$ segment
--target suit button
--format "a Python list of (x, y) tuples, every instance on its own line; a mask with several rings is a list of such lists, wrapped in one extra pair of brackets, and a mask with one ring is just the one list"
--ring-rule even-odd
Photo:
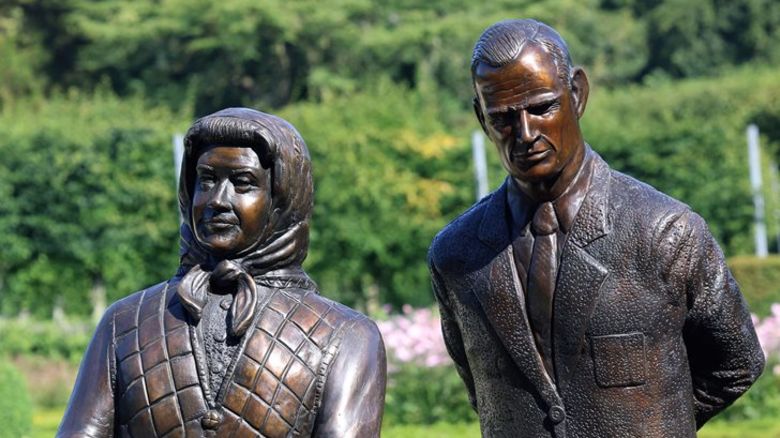
[(215, 409), (211, 409), (206, 412), (201, 419), (201, 424), (204, 429), (217, 429), (223, 421), (223, 416), (221, 412)]
[(565, 412), (563, 407), (555, 405), (557, 406), (552, 406), (549, 410), (548, 415), (553, 424), (557, 424), (562, 422), (565, 418)]

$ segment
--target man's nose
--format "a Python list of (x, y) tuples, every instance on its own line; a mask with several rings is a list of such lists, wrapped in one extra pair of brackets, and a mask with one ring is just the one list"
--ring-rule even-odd
[(219, 182), (215, 188), (213, 193), (209, 200), (208, 207), (221, 210), (230, 208), (230, 201), (231, 191), (229, 185), (229, 181), (226, 179)]
[(517, 116), (517, 122), (518, 138), (525, 144), (530, 144), (534, 142), (538, 136), (535, 129), (529, 119), (529, 113), (525, 110), (519, 110)]

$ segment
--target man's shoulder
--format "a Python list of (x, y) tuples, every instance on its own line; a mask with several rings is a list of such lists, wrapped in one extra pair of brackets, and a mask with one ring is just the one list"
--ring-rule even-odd
[(478, 234), (485, 212), (493, 198), (499, 195), (500, 189), (484, 197), (450, 222), (434, 237), (429, 250), (429, 263), (433, 264), (441, 269), (449, 265), (453, 258), (460, 259), (461, 255), (474, 249), (474, 245), (478, 243)]
[(703, 219), (686, 204), (656, 189), (652, 186), (620, 172), (611, 170), (610, 205), (610, 221), (612, 229), (635, 237), (639, 241), (648, 243), (656, 256), (674, 254), (681, 243), (693, 236), (697, 240), (709, 233)]
[(660, 217), (683, 214), (690, 211), (690, 206), (660, 191), (654, 187), (633, 177), (610, 168), (611, 179), (610, 188), (610, 202), (614, 208), (622, 210), (622, 213), (635, 213), (637, 217), (646, 220), (656, 220)]

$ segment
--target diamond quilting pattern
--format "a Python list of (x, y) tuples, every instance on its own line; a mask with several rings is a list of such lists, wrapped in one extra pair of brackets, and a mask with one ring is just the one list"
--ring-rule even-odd
[[(315, 413), (319, 373), (322, 361), (337, 329), (349, 319), (332, 302), (321, 298), (311, 291), (305, 292), (275, 289), (260, 314), (257, 325), (249, 332), (246, 347), (238, 359), (222, 403), (224, 420), (217, 432), (217, 436), (246, 437), (276, 437), (310, 433)], [(116, 430), (121, 436), (202, 436), (201, 419), (209, 408), (201, 388), (186, 313), (176, 297), (175, 288), (159, 285), (132, 296), (122, 303), (114, 318), (117, 373), (117, 409), (119, 423)]]
[(331, 314), (334, 305), (312, 294), (296, 295), (277, 289), (262, 312), (259, 324), (252, 333), (245, 350), (237, 365), (234, 378), (223, 406), (238, 417), (247, 420), (243, 425), (250, 426), (256, 434), (268, 437), (285, 436), (293, 431), (302, 432), (301, 427), (310, 426), (308, 419), (314, 414), (317, 373), (324, 351), (341, 319)]
[(172, 300), (173, 289), (159, 284), (130, 298), (116, 315), (114, 320), (116, 336), (115, 340), (119, 387), (118, 392), (119, 431), (126, 431), (132, 436), (183, 436), (186, 427), (192, 430), (192, 425), (184, 422), (199, 419), (207, 408), (200, 388), (187, 326), (182, 309), (177, 300)]

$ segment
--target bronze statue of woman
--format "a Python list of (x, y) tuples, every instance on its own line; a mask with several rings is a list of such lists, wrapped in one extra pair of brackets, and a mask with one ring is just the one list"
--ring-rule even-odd
[(294, 127), (279, 117), (244, 108), (229, 108), (197, 120), (187, 134), (179, 187), (179, 205), (182, 219), (180, 268), (174, 278), (133, 294), (113, 304), (104, 315), (86, 352), (58, 437), (163, 436), (273, 437), (308, 436), (369, 437), (379, 435), (385, 393), (386, 361), (382, 338), (374, 322), (352, 309), (318, 295), (317, 286), (301, 268), (308, 249), (313, 190), (310, 159), (306, 145)]

